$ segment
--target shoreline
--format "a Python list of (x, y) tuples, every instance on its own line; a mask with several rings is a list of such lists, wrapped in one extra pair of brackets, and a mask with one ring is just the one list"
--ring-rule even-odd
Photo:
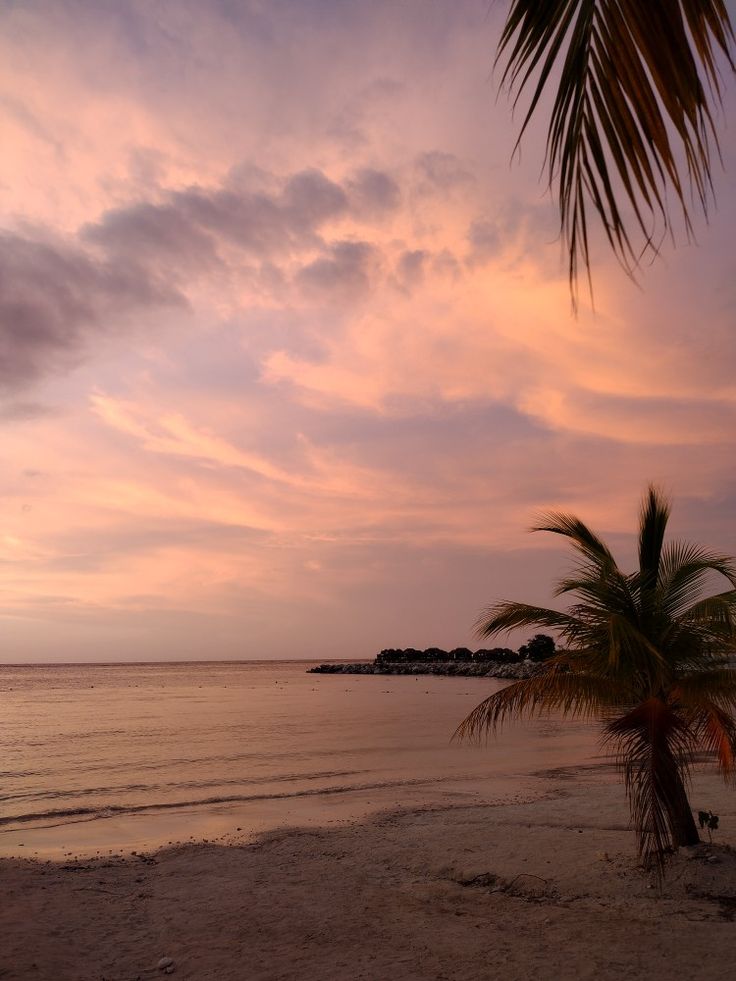
[[(154, 806), (136, 811), (93, 816), (80, 815), (77, 819), (19, 822), (0, 828), (0, 861), (14, 859), (65, 861), (99, 861), (128, 854), (156, 853), (170, 846), (187, 846), (213, 841), (241, 846), (277, 829), (312, 828), (364, 821), (396, 807), (397, 798), (402, 802), (401, 810), (459, 806), (473, 799), (477, 804), (492, 805), (500, 795), (520, 795), (533, 800), (544, 793), (546, 775), (538, 772), (512, 773), (495, 773), (485, 780), (473, 775), (438, 776), (356, 786), (330, 787), (314, 792), (274, 795), (239, 802), (223, 801), (218, 805), (198, 804), (173, 808)], [(580, 768), (606, 770), (606, 763), (587, 763)]]
[(53, 977), (57, 981), (93, 981), (159, 977), (161, 958), (171, 958), (176, 977), (217, 981), (336, 981), (377, 979), (471, 981), (498, 973), (507, 979), (615, 979), (647, 976), (657, 981), (682, 977), (726, 981), (736, 952), (736, 811), (734, 796), (712, 775), (698, 772), (691, 800), (695, 808), (707, 802), (723, 817), (717, 843), (681, 852), (673, 859), (661, 891), (638, 865), (622, 786), (599, 773), (574, 770), (546, 774), (542, 796), (505, 795), (495, 802), (469, 802), (380, 812), (361, 821), (273, 830), (249, 842), (187, 844), (127, 858), (65, 863), (10, 859), (0, 861), (6, 900), (0, 909), (0, 973), (8, 981)]

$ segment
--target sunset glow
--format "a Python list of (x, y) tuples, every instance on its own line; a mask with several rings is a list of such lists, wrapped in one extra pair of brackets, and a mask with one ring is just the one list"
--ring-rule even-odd
[(733, 241), (736, 218), (736, 145), (731, 84), (720, 121), (724, 167), (714, 175), (718, 207), (690, 245), (681, 230), (634, 285), (600, 242), (594, 243), (595, 311), (583, 292), (579, 317), (573, 317), (554, 204), (539, 179), (544, 133), (532, 128), (512, 161), (518, 125), (491, 69), (504, 11), (483, 1), (347, 3), (319, 1), (60, 4), (42, 1), (4, 5), (0, 35), (3, 147), (0, 163), (0, 400), (3, 521), (0, 536), (3, 661), (210, 658), (371, 657), (382, 647), (475, 645), (471, 627), (480, 608), (499, 596), (551, 603), (550, 580), (567, 562), (560, 549), (525, 532), (537, 512), (568, 507), (601, 531), (626, 559), (633, 549), (636, 503), (650, 480), (673, 494), (673, 534), (736, 553), (736, 282)]

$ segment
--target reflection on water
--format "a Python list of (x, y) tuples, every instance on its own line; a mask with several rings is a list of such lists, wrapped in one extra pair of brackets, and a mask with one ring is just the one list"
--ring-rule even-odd
[(511, 777), (590, 761), (598, 749), (592, 728), (548, 719), (511, 728), (483, 749), (449, 742), (455, 726), (476, 703), (503, 683), (482, 679), (307, 674), (305, 662), (250, 662), (110, 665), (0, 666), (0, 853), (18, 853), (35, 843), (47, 849), (72, 837), (78, 849), (100, 842), (138, 841), (144, 827), (148, 838), (164, 840), (173, 833), (200, 834), (215, 826), (224, 828), (238, 807), (253, 827), (335, 813), (338, 797), (340, 816), (364, 813), (367, 807), (398, 805), (512, 787)]

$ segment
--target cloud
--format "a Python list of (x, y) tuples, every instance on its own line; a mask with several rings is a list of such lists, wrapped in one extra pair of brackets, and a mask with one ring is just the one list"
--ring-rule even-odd
[(515, 261), (521, 261), (530, 254), (534, 254), (540, 269), (548, 269), (551, 275), (559, 277), (560, 267), (558, 262), (559, 250), (550, 247), (560, 239), (559, 222), (551, 197), (544, 200), (533, 202), (513, 197), (501, 203), (493, 216), (485, 215), (474, 218), (469, 225), (467, 236), (469, 250), (467, 258), (470, 264), (487, 263), (502, 256), (513, 257)]
[(409, 289), (421, 285), (424, 278), (427, 262), (429, 255), (427, 251), (422, 249), (406, 250), (400, 256), (397, 265), (397, 272), (400, 283), (404, 288)]
[(117, 258), (136, 255), (148, 261), (166, 265), (171, 271), (173, 262), (177, 275), (188, 269), (205, 270), (217, 262), (216, 241), (206, 223), (197, 223), (188, 212), (185, 202), (192, 204), (193, 193), (181, 195), (178, 204), (157, 205), (145, 202), (108, 212), (97, 222), (82, 229), (82, 239), (102, 247)]
[(419, 178), (419, 185), (426, 191), (450, 191), (474, 182), (475, 178), (472, 173), (457, 156), (451, 153), (436, 150), (429, 152), (424, 152), (417, 157), (415, 165)]
[(54, 414), (53, 408), (38, 402), (20, 400), (0, 403), (0, 420), (7, 422), (20, 422), (52, 415)]
[(258, 178), (270, 185), (269, 189), (253, 190), (247, 186), (248, 174), (237, 174), (235, 181), (213, 188), (195, 186), (168, 194), (161, 203), (140, 203), (111, 210), (82, 230), (83, 238), (117, 255), (142, 254), (167, 260), (175, 259), (185, 265), (208, 265), (214, 260), (219, 246), (227, 244), (262, 260), (322, 246), (321, 234), (327, 224), (357, 216), (369, 220), (395, 210), (399, 203), (399, 189), (393, 178), (377, 170), (361, 170), (355, 175), (348, 175), (341, 184), (317, 169), (307, 169), (283, 178), (258, 172)]
[(347, 210), (348, 204), (347, 195), (343, 189), (319, 170), (307, 170), (295, 175), (288, 180), (283, 193), (283, 212), (289, 226), (296, 232), (309, 236), (328, 220), (336, 218)]
[(91, 399), (93, 410), (109, 426), (136, 439), (145, 450), (157, 454), (184, 458), (193, 463), (226, 468), (236, 468), (278, 483), (288, 484), (303, 483), (302, 478), (293, 476), (264, 457), (246, 452), (219, 436), (195, 426), (180, 414), (160, 409), (153, 418), (146, 416), (135, 404), (128, 404), (97, 392)]
[[(538, 182), (544, 127), (530, 128), (521, 161), (508, 166), (516, 129), (505, 100), (496, 101), (489, 60), (504, 13), (481, 0), (454, 3), (188, 0), (156, 7), (124, 0), (111, 4), (31, 0), (0, 11), (0, 114), (8, 135), (0, 164), (0, 202), (9, 228), (0, 246), (0, 381), (7, 395), (0, 446), (0, 493), (5, 521), (0, 551), (3, 610), (14, 618), (10, 641), (36, 656), (191, 654), (294, 656), (294, 637), (310, 638), (300, 654), (369, 655), (380, 645), (461, 644), (479, 608), (500, 593), (549, 604), (549, 577), (566, 563), (553, 543), (523, 531), (541, 507), (567, 507), (595, 525), (630, 563), (638, 493), (650, 478), (673, 490), (677, 530), (733, 552), (735, 303), (730, 247), (735, 216), (727, 178), (718, 179), (720, 209), (697, 249), (670, 252), (633, 288), (593, 240), (597, 312), (571, 317), (554, 207)], [(734, 148), (723, 138), (729, 171)]]
[[(395, 179), (380, 171), (368, 168), (347, 175), (342, 183), (330, 179), (319, 169), (306, 169), (282, 178), (262, 172), (238, 175), (234, 181), (215, 188), (192, 187), (164, 195), (160, 202), (142, 201), (107, 211), (94, 221), (85, 223), (76, 237), (6, 233), (0, 237), (0, 387), (17, 390), (51, 373), (66, 371), (83, 357), (92, 334), (110, 333), (132, 314), (186, 305), (188, 295), (211, 274), (226, 274), (229, 267), (256, 294), (275, 296), (283, 291), (293, 259), (295, 283), (310, 293), (345, 298), (367, 291), (380, 262), (380, 247), (366, 241), (324, 237), (327, 228), (345, 221), (365, 221), (394, 212), (401, 199)], [(267, 189), (248, 187), (247, 181), (267, 185)]]
[(276, 194), (224, 186), (212, 189), (194, 187), (169, 194), (162, 204), (140, 204), (110, 211), (82, 231), (85, 238), (117, 254), (128, 254), (142, 249), (149, 255), (175, 256), (181, 260), (212, 261), (218, 243), (228, 243), (261, 258), (287, 253), (291, 250), (317, 244), (319, 230), (328, 221), (346, 212), (348, 207), (347, 197), (343, 189), (320, 172), (311, 170), (292, 175)]
[(470, 245), (472, 258), (483, 261), (494, 257), (500, 252), (504, 245), (504, 241), (498, 223), (487, 219), (476, 219), (471, 224), (468, 234), (468, 240)]
[(329, 245), (326, 253), (304, 267), (297, 273), (296, 281), (311, 294), (328, 295), (345, 300), (352, 299), (366, 293), (370, 288), (373, 276), (378, 267), (379, 257), (378, 250), (367, 241), (339, 241)]
[(594, 392), (568, 387), (565, 392), (561, 386), (556, 389), (542, 385), (537, 389), (527, 391), (520, 400), (520, 407), (531, 415), (545, 422), (548, 426), (569, 432), (579, 432), (632, 443), (685, 446), (689, 444), (705, 445), (730, 444), (736, 431), (736, 400), (728, 401), (716, 398), (689, 399), (684, 397), (659, 398), (644, 394), (637, 397), (628, 397), (614, 393)]
[(350, 195), (351, 207), (354, 213), (359, 217), (365, 220), (378, 219), (395, 211), (401, 203), (401, 194), (399, 186), (395, 179), (389, 174), (374, 168), (365, 168), (358, 171), (355, 177), (348, 180), (347, 187)]
[[(283, 176), (244, 166), (235, 168), (222, 186), (211, 188), (196, 186), (164, 195), (159, 202), (142, 202), (111, 210), (82, 228), (81, 237), (86, 245), (95, 247), (115, 261), (142, 263), (158, 276), (165, 276), (183, 290), (196, 288), (197, 283), (220, 276), (242, 285), (237, 299), (241, 307), (247, 307), (247, 295), (282, 304), (291, 282), (309, 297), (321, 296), (341, 300), (366, 292), (383, 263), (382, 252), (388, 243), (381, 241), (380, 224), (400, 208), (401, 193), (395, 177), (372, 167), (349, 171), (336, 181), (314, 167)], [(368, 231), (377, 241), (361, 239), (359, 231)]]
[(49, 372), (64, 370), (79, 359), (92, 334), (109, 331), (127, 317), (139, 311), (184, 304), (183, 296), (173, 287), (130, 259), (124, 262), (94, 259), (73, 245), (59, 241), (39, 241), (9, 233), (0, 235), (0, 388), (13, 392)]

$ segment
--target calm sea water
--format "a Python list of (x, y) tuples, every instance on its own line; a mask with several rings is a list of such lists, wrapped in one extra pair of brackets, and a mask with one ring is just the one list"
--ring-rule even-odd
[(348, 819), (382, 807), (447, 804), (530, 792), (549, 769), (589, 762), (597, 750), (592, 729), (551, 720), (515, 727), (484, 749), (449, 743), (454, 727), (477, 702), (502, 684), (488, 679), (330, 675), (307, 675), (305, 662), (250, 662), (105, 665), (0, 666), (0, 854), (69, 855), (157, 845), (168, 841), (257, 831), (270, 827)]

